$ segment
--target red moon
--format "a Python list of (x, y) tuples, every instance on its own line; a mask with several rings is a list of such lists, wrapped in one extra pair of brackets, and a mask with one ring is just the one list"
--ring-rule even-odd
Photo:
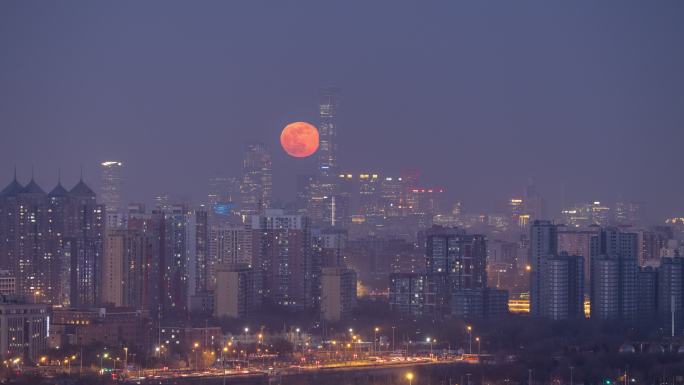
[(283, 130), (280, 137), (281, 144), (286, 153), (287, 153), (291, 156), (299, 158), (307, 157), (315, 153), (319, 145), (319, 134), (317, 128), (312, 124), (305, 122), (294, 122), (287, 125)]

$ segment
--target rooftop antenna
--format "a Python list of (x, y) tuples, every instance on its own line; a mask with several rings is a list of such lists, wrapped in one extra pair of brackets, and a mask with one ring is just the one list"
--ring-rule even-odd
[(58, 185), (61, 185), (61, 168), (58, 168)]
[(17, 167), (15, 162), (14, 169), (14, 179), (16, 182), (17, 178)]
[(80, 169), (80, 180), (82, 183), (83, 179), (83, 167), (81, 164)]

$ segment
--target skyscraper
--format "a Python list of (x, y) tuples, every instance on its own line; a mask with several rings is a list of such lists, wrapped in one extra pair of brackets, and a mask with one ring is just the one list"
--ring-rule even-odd
[(271, 206), (272, 192), (272, 173), (271, 156), (265, 144), (261, 143), (249, 143), (245, 149), (243, 165), (243, 178), (241, 188), (241, 212), (244, 218), (251, 215), (258, 215)]
[(124, 208), (123, 201), (123, 163), (119, 161), (105, 161), (100, 163), (101, 173), (100, 202), (104, 205), (106, 212), (107, 227), (117, 227), (121, 225), (123, 221), (123, 212)]
[(320, 174), (325, 177), (330, 176), (336, 176), (338, 172), (337, 145), (337, 135), (338, 131), (337, 122), (337, 115), (339, 90), (335, 88), (327, 88), (320, 91), (319, 116), (320, 120), (319, 131), (318, 165)]

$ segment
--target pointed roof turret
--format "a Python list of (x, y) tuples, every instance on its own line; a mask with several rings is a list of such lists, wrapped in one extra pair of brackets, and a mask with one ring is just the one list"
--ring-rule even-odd
[(69, 194), (68, 190), (65, 189), (61, 183), (61, 171), (62, 170), (58, 169), (58, 183), (57, 185), (49, 194), (50, 197), (61, 197), (65, 196)]
[(69, 191), (72, 195), (83, 197), (83, 196), (88, 197), (95, 197), (96, 194), (93, 191), (83, 180), (82, 175), (81, 178), (77, 184)]
[(12, 182), (8, 185), (0, 192), (0, 196), (15, 196), (23, 190), (25, 188), (18, 182), (17, 177), (17, 172), (16, 167), (15, 165), (14, 172), (14, 178)]

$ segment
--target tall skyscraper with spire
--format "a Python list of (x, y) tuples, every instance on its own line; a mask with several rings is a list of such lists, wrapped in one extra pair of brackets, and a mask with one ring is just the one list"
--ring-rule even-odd
[(319, 114), (320, 123), (319, 126), (319, 138), (318, 161), (319, 172), (324, 176), (336, 176), (339, 170), (337, 155), (337, 115), (339, 90), (335, 88), (325, 88), (320, 91)]
[(318, 172), (311, 180), (308, 189), (308, 203), (306, 209), (307, 214), (311, 219), (313, 225), (317, 227), (338, 227), (346, 225), (349, 214), (348, 210), (349, 202), (347, 195), (340, 193), (339, 178), (338, 148), (337, 137), (338, 132), (337, 121), (338, 98), (339, 90), (335, 88), (325, 88), (320, 91), (319, 112), (319, 138), (318, 161)]

